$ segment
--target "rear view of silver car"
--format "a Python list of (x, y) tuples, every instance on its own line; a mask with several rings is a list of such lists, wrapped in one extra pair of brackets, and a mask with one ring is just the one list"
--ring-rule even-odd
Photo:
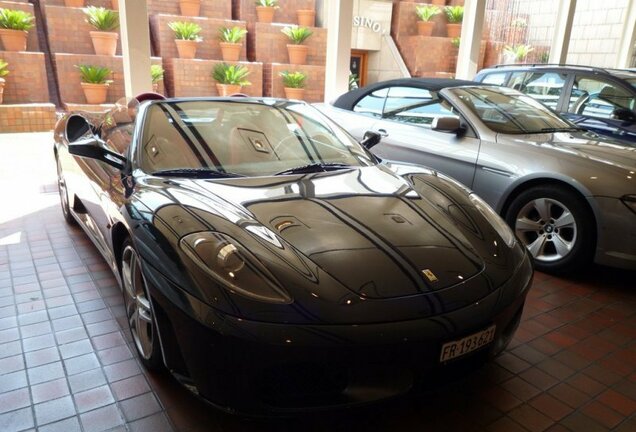
[(383, 140), (372, 149), (379, 157), (429, 166), (451, 176), (476, 192), (504, 218), (533, 255), (537, 269), (552, 272), (564, 272), (579, 268), (592, 260), (600, 264), (636, 270), (636, 148), (625, 142), (612, 141), (582, 130), (533, 99), (512, 89), (481, 86), (459, 81), (427, 79), (410, 79), (384, 82), (345, 94), (332, 105), (321, 105), (323, 111), (340, 123), (355, 136), (360, 137), (368, 130), (382, 134)]

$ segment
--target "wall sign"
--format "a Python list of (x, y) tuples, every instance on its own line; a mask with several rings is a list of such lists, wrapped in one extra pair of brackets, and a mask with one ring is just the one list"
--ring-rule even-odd
[(382, 28), (380, 23), (370, 18), (361, 16), (353, 16), (353, 26), (360, 27), (364, 27), (368, 28), (377, 33), (381, 33)]

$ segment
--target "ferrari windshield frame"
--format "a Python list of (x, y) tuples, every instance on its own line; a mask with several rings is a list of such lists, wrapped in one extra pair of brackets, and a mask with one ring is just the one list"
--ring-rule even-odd
[[(162, 171), (183, 171), (186, 177), (188, 171), (205, 169), (245, 177), (270, 176), (302, 166), (311, 165), (340, 165), (349, 169), (375, 165), (378, 160), (350, 135), (309, 104), (302, 102), (273, 99), (180, 99), (154, 102), (144, 107), (135, 152), (136, 164), (144, 173), (160, 175)], [(221, 178), (228, 176), (217, 175), (210, 177)]]

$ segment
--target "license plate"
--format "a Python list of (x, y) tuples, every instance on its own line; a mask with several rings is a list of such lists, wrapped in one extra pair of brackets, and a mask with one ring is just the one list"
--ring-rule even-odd
[(456, 341), (452, 341), (444, 344), (441, 349), (440, 362), (445, 362), (464, 355), (476, 350), (484, 346), (493, 341), (495, 334), (496, 325), (493, 325), (484, 330), (468, 336)]

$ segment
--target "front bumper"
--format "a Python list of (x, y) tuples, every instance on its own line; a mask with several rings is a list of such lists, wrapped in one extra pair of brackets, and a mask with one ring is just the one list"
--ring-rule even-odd
[[(518, 326), (527, 293), (532, 281), (532, 266), (526, 253), (523, 263), (513, 277), (503, 286), (470, 307), (429, 318), (398, 322), (357, 325), (290, 325), (249, 321), (220, 313), (175, 287), (149, 264), (145, 267), (155, 309), (159, 306), (160, 335), (167, 366), (194, 391), (213, 404), (226, 410), (269, 415), (358, 405), (403, 394), (416, 385), (429, 384), (452, 379), (462, 372), (474, 369), (506, 347)], [(492, 324), (497, 326), (494, 341), (482, 348), (457, 359), (442, 364), (439, 360), (442, 345), (486, 328)]]
[(593, 197), (597, 211), (598, 240), (595, 257), (596, 263), (613, 267), (636, 270), (636, 216), (620, 199), (605, 197)]

